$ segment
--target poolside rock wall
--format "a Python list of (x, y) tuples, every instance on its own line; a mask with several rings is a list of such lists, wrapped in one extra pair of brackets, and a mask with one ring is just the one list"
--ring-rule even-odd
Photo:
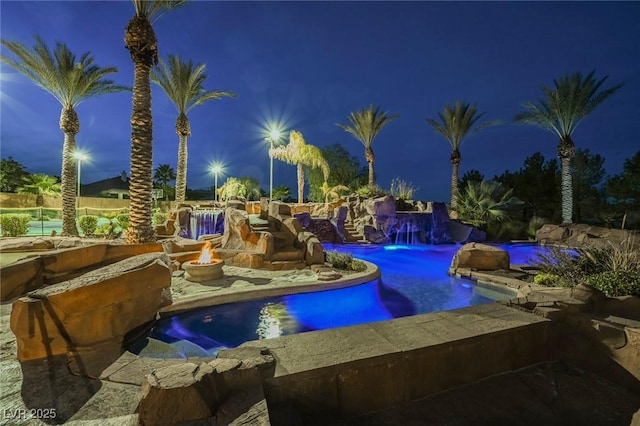
[(105, 367), (112, 363), (123, 352), (122, 343), (125, 335), (134, 328), (154, 320), (158, 309), (171, 303), (171, 274), (167, 255), (160, 253), (149, 253), (131, 257), (86, 273), (78, 277), (31, 292), (13, 303), (10, 321), (11, 330), (15, 334), (17, 343), (17, 358), (21, 362), (67, 354), (71, 370), (75, 373), (97, 378)]
[(237, 348), (221, 351), (214, 360), (197, 364), (191, 362), (174, 364), (156, 369), (145, 377), (142, 383), (142, 397), (139, 407), (139, 424), (144, 425), (173, 424), (183, 424), (188, 422), (205, 421), (216, 416), (221, 406), (232, 396), (257, 387), (261, 387), (264, 380), (273, 376), (275, 371), (275, 359), (268, 350), (257, 348)]
[[(155, 243), (127, 245), (104, 243), (102, 244), (86, 245), (45, 252), (11, 263), (0, 268), (0, 274), (2, 281), (0, 288), (0, 301), (5, 302), (42, 287), (71, 279), (81, 275), (87, 272), (136, 255), (163, 251), (162, 245)], [(14, 244), (13, 251), (18, 247)], [(50, 245), (56, 243), (49, 241)], [(56, 244), (60, 247), (65, 245)]]
[(536, 233), (536, 242), (543, 244), (559, 244), (577, 248), (589, 246), (600, 247), (620, 246), (622, 244), (630, 244), (640, 250), (640, 234), (638, 231), (617, 229), (613, 229), (582, 224), (564, 224), (560, 225), (544, 224)]
[(572, 288), (551, 288), (543, 287), (535, 289), (524, 297), (514, 299), (504, 303), (555, 321), (559, 326), (559, 352), (570, 362), (609, 378), (636, 392), (640, 392), (640, 298), (632, 296), (609, 298), (595, 288), (579, 284)]

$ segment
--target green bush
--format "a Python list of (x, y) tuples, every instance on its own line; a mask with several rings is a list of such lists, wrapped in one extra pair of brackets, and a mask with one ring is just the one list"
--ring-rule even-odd
[(82, 231), (84, 235), (94, 234), (97, 228), (98, 217), (93, 215), (81, 215), (78, 219), (78, 225)]
[(588, 277), (585, 283), (598, 289), (604, 293), (608, 297), (626, 296), (628, 295), (640, 297), (640, 272), (636, 271), (606, 271)]
[(358, 272), (362, 272), (366, 270), (367, 268), (366, 264), (363, 262), (357, 259), (353, 259), (351, 263), (351, 270)]
[(533, 282), (538, 285), (541, 285), (549, 287), (570, 287), (571, 283), (567, 282), (557, 275), (546, 273), (542, 273), (544, 274), (539, 274), (533, 277)]
[(14, 237), (28, 234), (29, 224), (31, 217), (29, 214), (1, 214), (0, 219), (1, 235), (4, 237)]
[(332, 265), (334, 269), (349, 271), (353, 271), (360, 272), (366, 270), (366, 264), (360, 260), (354, 259), (352, 255), (348, 253), (342, 253), (334, 250), (326, 252), (326, 261)]
[(165, 223), (168, 217), (168, 214), (163, 212), (155, 212), (153, 215), (153, 221), (154, 225), (161, 225)]
[(129, 225), (129, 213), (119, 213), (116, 218), (117, 222), (118, 225), (124, 230), (128, 229)]
[(534, 240), (536, 235), (536, 233), (544, 224), (548, 222), (546, 219), (539, 217), (535, 216), (529, 221), (527, 229), (527, 235), (529, 239)]
[(357, 189), (356, 192), (360, 197), (367, 198), (372, 198), (381, 197), (386, 195), (386, 193), (383, 189), (376, 185), (367, 185)]

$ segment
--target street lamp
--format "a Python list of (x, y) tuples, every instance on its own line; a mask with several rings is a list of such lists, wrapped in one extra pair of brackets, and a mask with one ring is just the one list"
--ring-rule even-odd
[(269, 192), (269, 200), (272, 201), (273, 183), (273, 158), (272, 153), (274, 141), (278, 141), (281, 136), (281, 132), (277, 129), (272, 129), (266, 139), (269, 141), (270, 145), (269, 158), (270, 156), (270, 169)]
[(218, 174), (223, 172), (224, 170), (223, 165), (219, 163), (216, 163), (211, 166), (210, 170), (214, 175), (214, 201), (217, 202), (218, 200), (217, 187), (218, 189)]
[(76, 158), (77, 164), (77, 208), (79, 209), (80, 205), (81, 187), (81, 165), (82, 161), (90, 159), (88, 155), (80, 151), (75, 151), (72, 155), (75, 160)]

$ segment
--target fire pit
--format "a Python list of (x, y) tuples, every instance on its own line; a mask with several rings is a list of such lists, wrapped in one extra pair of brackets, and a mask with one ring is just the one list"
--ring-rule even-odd
[(224, 261), (220, 259), (211, 246), (210, 242), (208, 240), (201, 250), (200, 257), (196, 260), (185, 262), (182, 265), (182, 269), (184, 269), (186, 273), (185, 278), (190, 281), (201, 282), (222, 278), (223, 274), (222, 266), (224, 265)]

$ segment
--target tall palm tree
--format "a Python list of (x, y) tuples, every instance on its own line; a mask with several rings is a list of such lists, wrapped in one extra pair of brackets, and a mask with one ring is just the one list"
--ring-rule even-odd
[(58, 100), (62, 106), (59, 125), (64, 135), (61, 175), (62, 209), (62, 236), (79, 236), (75, 220), (76, 214), (75, 199), (77, 191), (76, 185), (77, 177), (77, 160), (73, 156), (76, 146), (75, 135), (80, 131), (80, 122), (75, 107), (86, 99), (109, 93), (127, 90), (129, 89), (104, 78), (118, 70), (114, 67), (101, 68), (93, 64), (94, 59), (89, 52), (85, 53), (77, 60), (75, 56), (64, 43), (58, 42), (52, 52), (42, 39), (36, 35), (34, 47), (30, 49), (22, 43), (2, 40), (1, 44), (16, 56), (16, 60), (1, 55), (1, 60), (23, 74)]
[(365, 159), (368, 164), (369, 169), (368, 180), (368, 186), (375, 186), (375, 177), (374, 166), (375, 156), (372, 147), (374, 140), (383, 127), (393, 120), (400, 116), (396, 115), (389, 116), (387, 112), (381, 112), (379, 106), (373, 106), (351, 113), (348, 118), (350, 125), (346, 125), (337, 123), (336, 125), (340, 127), (352, 135), (364, 145), (365, 149)]
[(563, 223), (572, 223), (573, 209), (573, 201), (571, 167), (571, 160), (575, 154), (575, 147), (572, 137), (574, 131), (583, 118), (592, 112), (596, 107), (620, 88), (622, 84), (599, 91), (608, 76), (596, 81), (594, 76), (595, 70), (584, 76), (579, 72), (565, 75), (554, 81), (554, 88), (542, 87), (544, 98), (538, 100), (537, 105), (532, 102), (524, 102), (525, 111), (515, 116), (514, 121), (537, 126), (552, 132), (560, 138), (557, 153), (561, 161), (561, 175), (562, 217)]
[(470, 103), (458, 101), (453, 105), (445, 105), (444, 110), (438, 113), (439, 121), (427, 117), (426, 122), (431, 126), (448, 141), (452, 149), (450, 160), (452, 164), (451, 191), (451, 199), (450, 203), (452, 211), (456, 209), (459, 177), (459, 166), (461, 159), (460, 148), (466, 137), (471, 135), (484, 128), (498, 123), (498, 121), (491, 121), (475, 126), (484, 113), (479, 113), (475, 104), (471, 105)]
[(59, 196), (61, 192), (61, 187), (57, 178), (44, 174), (30, 174), (22, 178), (24, 183), (18, 190), (19, 193), (28, 193), (36, 195), (36, 207), (42, 207), (44, 203), (44, 195)]
[(325, 183), (327, 182), (330, 171), (329, 166), (322, 154), (321, 150), (312, 145), (306, 144), (301, 133), (294, 130), (290, 131), (290, 142), (285, 146), (275, 147), (268, 152), (274, 158), (297, 166), (298, 203), (302, 203), (304, 198), (303, 196), (304, 190), (304, 173), (303, 166), (322, 169)]
[(161, 60), (158, 66), (154, 67), (151, 73), (151, 80), (160, 86), (177, 108), (178, 112), (176, 123), (176, 132), (179, 137), (179, 143), (176, 188), (176, 205), (184, 203), (186, 188), (187, 162), (187, 137), (191, 135), (190, 123), (186, 114), (189, 110), (210, 100), (226, 97), (236, 97), (234, 93), (226, 91), (206, 91), (202, 86), (207, 77), (205, 73), (206, 65), (202, 64), (193, 65), (191, 61), (183, 62), (177, 56), (168, 55), (168, 64)]
[(126, 243), (131, 244), (150, 242), (155, 241), (155, 233), (152, 221), (152, 209), (153, 205), (152, 188), (152, 123), (150, 77), (151, 68), (158, 63), (158, 53), (157, 40), (151, 23), (163, 13), (184, 3), (184, 0), (132, 0), (135, 12), (133, 17), (127, 25), (124, 39), (126, 47), (130, 53), (134, 66), (133, 104), (131, 120), (132, 133), (131, 140), (131, 155), (129, 227), (126, 234)]
[(176, 179), (176, 174), (173, 168), (168, 164), (160, 164), (154, 171), (154, 182), (162, 187), (165, 197), (165, 201), (169, 201), (169, 191), (170, 187), (168, 184)]

